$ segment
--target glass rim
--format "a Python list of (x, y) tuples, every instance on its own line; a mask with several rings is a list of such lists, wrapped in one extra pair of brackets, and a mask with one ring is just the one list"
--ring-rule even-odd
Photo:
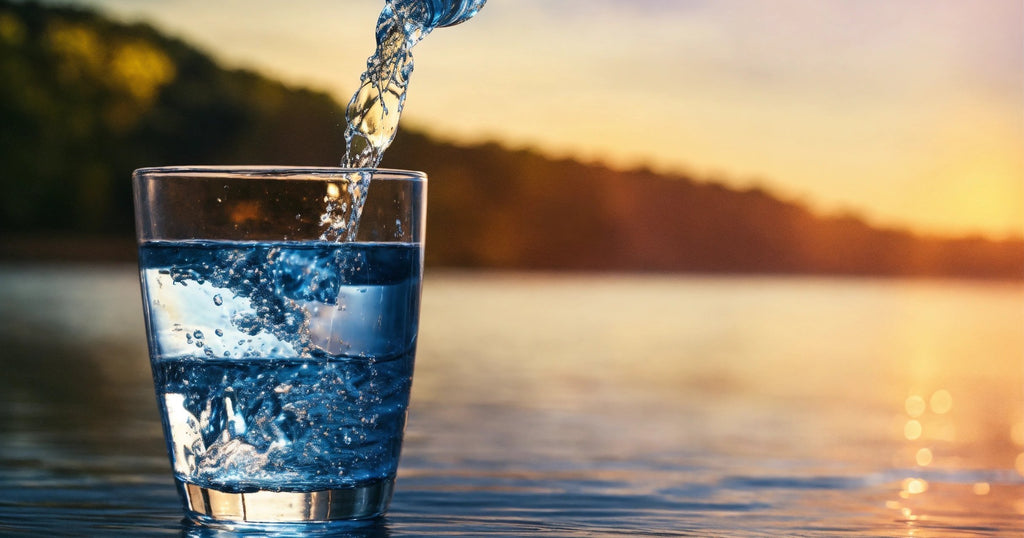
[(353, 174), (370, 173), (372, 181), (393, 180), (427, 181), (427, 174), (421, 171), (386, 168), (356, 168), (312, 166), (266, 165), (184, 165), (182, 166), (167, 166), (145, 167), (134, 170), (133, 177), (190, 176), (198, 178), (203, 177), (257, 177), (263, 179), (278, 179), (282, 180), (297, 179), (336, 179)]

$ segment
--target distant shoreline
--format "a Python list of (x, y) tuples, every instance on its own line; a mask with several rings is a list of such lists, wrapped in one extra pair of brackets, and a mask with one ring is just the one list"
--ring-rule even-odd
[[(137, 263), (137, 250), (134, 238), (118, 236), (108, 236), (35, 233), (37, 234), (8, 234), (0, 239), (0, 265), (50, 264), (62, 264), (79, 265)], [(586, 274), (697, 275), (747, 277), (765, 276), (792, 277), (879, 278), (913, 278), (1006, 282), (1024, 282), (1024, 273), (1017, 275), (984, 275), (931, 273), (913, 274), (888, 273), (884, 271), (854, 272), (833, 272), (813, 270), (775, 271), (741, 270), (718, 271), (662, 270), (646, 270), (639, 268), (596, 269), (583, 267), (561, 267), (557, 268), (522, 266), (435, 264), (427, 266), (440, 270), (475, 272), (573, 273)]]
[(42, 234), (6, 235), (0, 239), (0, 262), (7, 263), (15, 262), (22, 263), (48, 262), (83, 263), (137, 262), (137, 253), (134, 239), (129, 237), (62, 234)]

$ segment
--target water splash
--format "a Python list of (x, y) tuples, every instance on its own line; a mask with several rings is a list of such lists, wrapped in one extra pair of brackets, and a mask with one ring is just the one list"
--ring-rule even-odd
[(413, 67), (412, 48), (435, 28), (455, 25), (471, 18), (482, 8), (487, 0), (387, 0), (377, 23), (375, 53), (368, 59), (366, 71), (361, 75), (360, 86), (351, 99), (346, 110), (346, 152), (341, 165), (350, 168), (374, 168), (379, 165), (384, 152), (396, 135)]
[(355, 241), (358, 231), (358, 224), (373, 171), (367, 169), (347, 171), (337, 182), (328, 184), (323, 200), (324, 208), (320, 218), (320, 240), (331, 242)]

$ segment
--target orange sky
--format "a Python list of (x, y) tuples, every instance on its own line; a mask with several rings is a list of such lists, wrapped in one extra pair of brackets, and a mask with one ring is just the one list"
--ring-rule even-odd
[[(1024, 223), (1024, 2), (1012, 0), (492, 0), (476, 18), (461, 26), (438, 30), (419, 46), (404, 122), (457, 142), (487, 139), (626, 166), (645, 164), (664, 171), (683, 171), (741, 186), (762, 185), (787, 198), (803, 200), (824, 211), (854, 211), (879, 224), (914, 227), (918, 231), (959, 234), (1022, 235)], [(372, 47), (373, 24), (384, 0), (219, 0), (78, 0), (132, 20), (142, 18), (198, 44), (231, 65), (254, 67), (290, 81), (326, 89), (346, 100)]]

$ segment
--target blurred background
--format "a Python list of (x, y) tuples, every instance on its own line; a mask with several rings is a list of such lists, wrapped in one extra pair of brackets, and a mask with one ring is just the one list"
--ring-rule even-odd
[[(494, 2), (472, 23), (436, 32), (416, 49), (417, 62), (401, 131), (383, 166), (422, 169), (432, 176), (428, 264), (448, 267), (964, 276), (1020, 279), (1024, 273), (1024, 130), (1021, 7), (1016, 1), (989, 0), (978, 5), (910, 0), (895, 2), (602, 2)], [(132, 258), (129, 174), (136, 167), (181, 164), (239, 164), (335, 165), (341, 160), (343, 110), (374, 44), (372, 31), (381, 2), (309, 0), (300, 6), (256, 1), (243, 10), (233, 2), (97, 0), (38, 4), (4, 1), (0, 21), (1, 255), (6, 258), (41, 257)]]
[[(423, 313), (409, 426), (393, 513), (364, 535), (717, 535), (999, 535), (1024, 531), (1024, 91), (1024, 5), (1018, 0), (620, 0), (491, 0), (472, 22), (435, 31), (419, 45), (402, 127), (382, 165), (426, 171), (430, 179)], [(136, 278), (130, 175), (138, 167), (199, 164), (338, 165), (343, 152), (344, 108), (373, 49), (373, 29), (384, 0), (92, 0), (31, 2), (0, 0), (0, 367), (0, 534), (105, 533), (204, 535), (180, 519), (155, 410)]]

